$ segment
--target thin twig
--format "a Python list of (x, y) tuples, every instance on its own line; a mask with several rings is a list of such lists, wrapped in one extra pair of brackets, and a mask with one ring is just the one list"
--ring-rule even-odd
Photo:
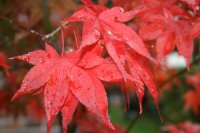
[(54, 34), (56, 34), (60, 31), (62, 27), (66, 26), (68, 23), (69, 22), (65, 22), (56, 29), (50, 33), (42, 37), (42, 40), (46, 40), (54, 36), (56, 35)]
[[(185, 69), (183, 69), (180, 71), (172, 75), (166, 80), (161, 84), (160, 84), (158, 88), (160, 88), (164, 87), (167, 83), (171, 82), (175, 77), (179, 77), (184, 74), (188, 71), (186, 67)], [(125, 132), (126, 133), (130, 133), (130, 132), (135, 125), (139, 119), (140, 115), (138, 115), (133, 119), (132, 119)], [(195, 58), (191, 64), (190, 63), (191, 68), (200, 63), (200, 56), (199, 56)]]

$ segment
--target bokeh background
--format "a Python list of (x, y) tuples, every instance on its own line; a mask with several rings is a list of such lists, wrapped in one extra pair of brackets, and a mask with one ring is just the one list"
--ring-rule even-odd
[[(7, 61), (10, 67), (9, 71), (10, 75), (7, 75), (3, 68), (0, 68), (0, 133), (46, 133), (46, 121), (44, 113), (44, 106), (42, 96), (44, 94), (36, 95), (26, 95), (14, 102), (10, 101), (12, 97), (19, 87), (24, 76), (32, 66), (23, 62), (10, 61), (8, 58), (18, 55), (24, 54), (31, 51), (44, 48), (44, 44), (39, 35), (32, 34), (30, 30), (34, 30), (44, 35), (52, 31), (61, 25), (63, 20), (70, 17), (81, 5), (80, 0), (0, 0), (0, 52)], [(153, 133), (170, 132), (174, 133), (178, 132), (178, 129), (184, 129), (184, 131), (192, 128), (196, 129), (196, 133), (200, 131), (200, 93), (196, 91), (200, 89), (200, 70), (199, 47), (199, 40), (195, 40), (194, 60), (189, 71), (185, 68), (185, 61), (183, 57), (178, 55), (176, 50), (166, 58), (166, 59), (160, 66), (155, 69), (154, 74), (155, 81), (159, 92), (159, 105), (164, 121), (161, 123), (156, 106), (148, 92), (146, 92), (143, 105), (144, 107), (144, 111), (142, 115), (138, 115), (139, 110), (138, 101), (134, 92), (128, 92), (130, 97), (126, 98), (122, 95), (119, 84), (109, 84), (105, 83), (109, 100), (109, 114), (112, 122), (116, 124), (120, 132), (127, 131), (131, 133)], [(99, 132), (105, 132), (106, 127), (90, 114), (80, 105), (79, 110), (77, 111), (69, 128), (70, 132), (75, 132), (79, 128), (101, 127)], [(66, 33), (66, 38), (65, 43), (66, 47), (66, 51), (75, 49), (74, 31), (79, 38), (81, 34), (82, 23), (78, 23), (71, 26)], [(60, 123), (60, 116), (54, 121), (51, 132), (53, 133), (57, 133), (61, 132)], [(50, 39), (54, 47), (59, 51), (60, 38), (60, 34), (55, 34), (57, 35)], [(121, 0), (121, 6), (128, 10), (135, 5), (135, 1), (125, 1)], [(118, 0), (99, 0), (98, 2), (103, 5), (112, 6), (116, 4)], [(153, 50), (154, 46), (150, 46)], [(191, 132), (183, 132), (187, 133)]]

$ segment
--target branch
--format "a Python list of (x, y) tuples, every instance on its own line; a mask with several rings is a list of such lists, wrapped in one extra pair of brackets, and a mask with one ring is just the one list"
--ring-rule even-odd
[(5, 16), (0, 15), (0, 19), (1, 19), (8, 22), (9, 23), (16, 26), (19, 30), (30, 33), (31, 34), (33, 34), (40, 38), (42, 41), (45, 41), (51, 44), (54, 44), (54, 42), (50, 41), (50, 38), (54, 36), (60, 31), (62, 27), (66, 26), (68, 23), (69, 22), (65, 22), (60, 25), (60, 26), (50, 33), (45, 35), (42, 34), (32, 29), (28, 30), (30, 29), (27, 29), (24, 27), (18, 24), (19, 23), (14, 20), (12, 20)]
[(65, 22), (62, 24), (56, 29), (50, 33), (42, 37), (42, 40), (47, 40), (52, 37), (56, 35), (54, 34), (56, 34), (60, 31), (62, 27), (66, 26), (68, 23), (69, 22)]
[(59, 45), (54, 45), (57, 44), (49, 39), (51, 38), (57, 34), (57, 33), (61, 31), (62, 28), (68, 24), (68, 22), (64, 22), (64, 23), (60, 25), (60, 26), (50, 33), (45, 35), (42, 34), (32, 29), (30, 30), (30, 34), (31, 33), (37, 36), (43, 41), (48, 42), (48, 43), (56, 46), (61, 46)]
[[(160, 84), (158, 88), (162, 88), (163, 87), (168, 83), (172, 81), (175, 77), (179, 77), (189, 71), (187, 69), (186, 67), (185, 69), (183, 69), (176, 73), (172, 75), (166, 80), (161, 84)], [(140, 115), (137, 115), (136, 118), (132, 119), (125, 132), (126, 133), (130, 133), (131, 130), (135, 125), (139, 119)], [(195, 58), (191, 64), (190, 63), (191, 68), (199, 64), (200, 64), (200, 56), (199, 56)]]

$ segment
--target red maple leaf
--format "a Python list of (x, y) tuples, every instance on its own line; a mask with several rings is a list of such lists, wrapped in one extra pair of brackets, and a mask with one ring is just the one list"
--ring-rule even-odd
[(137, 22), (140, 27), (139, 31), (140, 35), (143, 39), (147, 41), (150, 40), (156, 40), (156, 47), (157, 55), (159, 62), (164, 57), (172, 52), (176, 46), (178, 50), (180, 55), (183, 55), (187, 62), (187, 66), (189, 70), (189, 67), (190, 61), (193, 51), (193, 40), (196, 38), (194, 34), (195, 30), (192, 34), (190, 30), (193, 30), (194, 25), (193, 21), (189, 19), (191, 16), (188, 12), (188, 11), (184, 9), (177, 5), (177, 0), (163, 1), (154, 0), (150, 1), (146, 0), (148, 1), (146, 3), (142, 3), (142, 5), (146, 6), (147, 10), (138, 18), (138, 22)]
[(190, 60), (192, 55), (194, 46), (193, 43), (194, 38), (195, 37), (191, 36), (190, 31), (192, 28), (191, 23), (187, 21), (179, 20), (174, 20), (174, 16), (169, 12), (170, 11), (164, 10), (165, 16), (165, 23), (166, 23), (164, 31), (165, 33), (159, 38), (158, 39), (156, 44), (158, 56), (159, 60), (160, 59), (167, 55), (174, 49), (176, 43), (176, 45), (178, 50), (181, 55), (183, 55), (187, 62), (187, 66), (189, 70), (189, 68)]
[[(116, 50), (118, 54), (117, 55), (120, 59), (120, 61), (126, 68), (130, 75), (132, 79), (129, 82), (125, 83), (125, 86), (131, 85), (131, 89), (136, 92), (139, 101), (140, 107), (140, 113), (142, 113), (142, 102), (144, 94), (144, 86), (146, 85), (151, 94), (152, 95), (157, 106), (158, 108), (158, 94), (155, 83), (154, 82), (153, 75), (151, 69), (151, 67), (148, 61), (145, 57), (140, 56), (138, 53), (133, 51), (122, 43), (118, 42), (116, 46), (115, 45), (114, 50)], [(106, 58), (101, 64), (91, 69), (91, 70), (95, 71), (96, 74), (98, 78), (104, 81), (111, 82), (124, 82), (123, 78), (118, 68), (115, 64), (113, 60), (110, 58)]]
[[(144, 57), (145, 57), (153, 61), (155, 60), (150, 56), (141, 39), (133, 29), (122, 23), (129, 21), (136, 15), (146, 10), (146, 8), (139, 7), (133, 11), (124, 12), (123, 8), (119, 7), (114, 7), (110, 9), (100, 6), (93, 5), (89, 4), (90, 5), (86, 5), (78, 11), (73, 14), (71, 18), (67, 21), (71, 22), (82, 21), (84, 22), (82, 38), (81, 49), (85, 48), (92, 45), (101, 45), (105, 46), (106, 50), (113, 60), (113, 61), (117, 66), (124, 79), (128, 79), (128, 81), (132, 82), (134, 88), (137, 88), (136, 91), (140, 104), (140, 113), (142, 113), (142, 99), (144, 95), (144, 84), (147, 86), (151, 93), (154, 98), (157, 106), (158, 104), (158, 96), (155, 84), (152, 78), (153, 76), (150, 69), (148, 62)], [(117, 68), (113, 66), (111, 69), (105, 65), (109, 62), (113, 62), (108, 59), (105, 64), (101, 65), (104, 67), (97, 66), (99, 70), (95, 73), (99, 74), (102, 73), (105, 75), (100, 76), (100, 79), (106, 81), (120, 81), (120, 77), (121, 75), (117, 72)], [(106, 73), (110, 73), (108, 77)], [(123, 82), (122, 78), (120, 82)], [(125, 62), (127, 62), (127, 66)]]
[[(34, 92), (40, 88), (44, 89), (44, 94), (45, 108), (47, 120), (48, 124), (47, 125), (48, 132), (50, 132), (51, 123), (56, 116), (59, 111), (61, 111), (63, 116), (63, 132), (65, 132), (68, 124), (79, 101), (88, 108), (88, 110), (98, 116), (103, 121), (112, 129), (114, 128), (110, 122), (108, 116), (108, 106), (106, 93), (103, 85), (101, 82), (89, 68), (94, 67), (102, 61), (98, 56), (94, 56), (98, 50), (94, 49), (89, 53), (92, 58), (87, 58), (83, 56), (82, 61), (78, 62), (80, 59), (80, 53), (77, 51), (72, 52), (61, 57), (51, 46), (46, 43), (45, 47), (47, 51), (41, 50), (37, 50), (21, 56), (15, 57), (11, 59), (18, 59), (23, 60), (35, 65), (27, 74), (24, 79), (20, 88), (17, 92), (12, 99), (13, 100), (24, 94)], [(88, 56), (87, 54), (84, 56)]]
[[(130, 48), (125, 48), (128, 47), (122, 44), (117, 46), (114, 48), (118, 51), (120, 51), (119, 58), (120, 56), (122, 61), (123, 59), (123, 63), (126, 64), (127, 68), (130, 72), (131, 76), (137, 78), (134, 80), (138, 80), (143, 83), (143, 84), (136, 82), (134, 82), (133, 87), (134, 85), (136, 89), (136, 93), (140, 104), (140, 113), (142, 113), (142, 101), (144, 94), (144, 85), (146, 85), (149, 91), (153, 97), (155, 102), (157, 106), (158, 112), (161, 113), (159, 112), (158, 103), (158, 93), (154, 81), (152, 72), (151, 67), (147, 59), (141, 56), (136, 52), (131, 50)], [(160, 117), (162, 120), (161, 116), (161, 114)]]
[(125, 12), (123, 8), (119, 7), (114, 7), (110, 9), (106, 8), (106, 7), (88, 4), (86, 3), (87, 5), (83, 6), (80, 10), (74, 13), (71, 18), (66, 21), (71, 22), (83, 21), (84, 23), (83, 29), (82, 40), (80, 48), (83, 48), (87, 46), (96, 44), (96, 42), (100, 41), (100, 40), (107, 50), (108, 53), (116, 64), (122, 75), (125, 80), (129, 80), (129, 75), (126, 71), (119, 58), (117, 52), (114, 48), (115, 45), (118, 45), (117, 42), (121, 42), (128, 46), (129, 47), (134, 51), (135, 51), (141, 55), (155, 62), (146, 49), (142, 40), (133, 29), (125, 25), (124, 23), (129, 21), (137, 14), (145, 10), (142, 6), (133, 11)]

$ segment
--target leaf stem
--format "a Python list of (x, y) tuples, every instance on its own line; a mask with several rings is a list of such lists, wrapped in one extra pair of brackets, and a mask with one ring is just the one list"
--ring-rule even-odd
[(64, 54), (65, 41), (64, 36), (64, 32), (62, 28), (61, 29), (61, 35), (62, 41), (61, 46), (62, 44), (62, 49), (61, 56), (65, 55)]
[(56, 34), (60, 31), (62, 30), (60, 29), (68, 24), (68, 22), (64, 22), (64, 23), (60, 25), (60, 26), (50, 33), (42, 37), (42, 40), (47, 40), (52, 37), (56, 35), (54, 34)]

